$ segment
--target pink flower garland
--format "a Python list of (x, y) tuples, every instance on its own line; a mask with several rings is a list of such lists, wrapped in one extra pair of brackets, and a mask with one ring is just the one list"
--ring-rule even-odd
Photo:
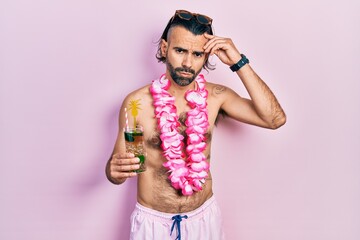
[(192, 195), (194, 191), (200, 191), (208, 174), (209, 165), (203, 152), (206, 148), (206, 140), (204, 136), (209, 126), (208, 119), (207, 104), (206, 100), (208, 95), (205, 85), (206, 82), (203, 75), (200, 74), (195, 80), (196, 84), (196, 90), (188, 90), (184, 96), (191, 108), (187, 113), (187, 118), (185, 123), (186, 127), (187, 140), (186, 155), (183, 151), (184, 146), (183, 137), (179, 132), (177, 128), (181, 125), (178, 119), (175, 103), (175, 98), (167, 91), (170, 86), (170, 82), (163, 74), (159, 79), (153, 81), (150, 91), (154, 99), (155, 115), (158, 121), (158, 127), (161, 133), (160, 138), (162, 141), (163, 156), (168, 160), (162, 165), (168, 169), (170, 173), (169, 177), (172, 186), (176, 189), (182, 189), (182, 195)]

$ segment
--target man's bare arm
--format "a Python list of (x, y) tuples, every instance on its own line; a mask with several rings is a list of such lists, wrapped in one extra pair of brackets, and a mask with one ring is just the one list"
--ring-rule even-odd
[(121, 184), (126, 181), (127, 178), (136, 176), (137, 174), (132, 170), (136, 170), (140, 168), (139, 162), (139, 158), (135, 157), (134, 154), (126, 153), (125, 146), (125, 141), (122, 129), (125, 127), (125, 114), (124, 109), (126, 105), (127, 107), (129, 96), (124, 101), (120, 110), (119, 115), (119, 129), (117, 139), (115, 143), (112, 155), (108, 161), (105, 168), (105, 172), (107, 177), (109, 181), (115, 184)]
[(248, 92), (252, 101), (250, 107), (254, 108), (258, 116), (266, 123), (268, 128), (275, 129), (285, 124), (286, 120), (286, 115), (275, 96), (268, 86), (266, 84), (255, 72), (250, 65), (247, 64), (237, 71), (237, 75), (239, 76)]
[[(223, 96), (223, 103), (221, 107), (229, 116), (237, 120), (258, 126), (275, 129), (286, 123), (286, 116), (275, 96), (270, 89), (248, 64), (237, 70), (237, 74), (242, 81), (250, 96), (251, 100), (243, 98), (230, 89), (223, 87), (223, 91), (218, 93)], [(214, 54), (226, 65), (230, 66), (236, 63), (241, 59), (241, 55), (233, 43), (231, 39), (205, 34), (204, 36), (209, 40), (204, 47), (206, 53), (210, 54)]]

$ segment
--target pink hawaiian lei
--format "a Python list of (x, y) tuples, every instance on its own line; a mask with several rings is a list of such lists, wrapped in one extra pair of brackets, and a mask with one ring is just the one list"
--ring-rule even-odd
[(181, 125), (178, 119), (175, 103), (175, 98), (167, 91), (170, 86), (170, 82), (163, 74), (159, 79), (153, 81), (150, 91), (154, 100), (155, 116), (158, 121), (158, 127), (161, 133), (160, 138), (162, 141), (163, 156), (168, 160), (162, 165), (169, 170), (169, 177), (172, 186), (176, 189), (182, 189), (182, 195), (192, 195), (194, 191), (200, 191), (208, 174), (209, 165), (203, 152), (206, 147), (206, 140), (204, 136), (209, 126), (208, 120), (207, 101), (208, 92), (205, 88), (206, 81), (201, 73), (195, 80), (196, 84), (196, 90), (188, 90), (184, 96), (191, 108), (187, 113), (187, 118), (185, 123), (186, 127), (187, 140), (186, 155), (183, 151), (184, 146), (183, 137), (179, 132), (177, 128)]

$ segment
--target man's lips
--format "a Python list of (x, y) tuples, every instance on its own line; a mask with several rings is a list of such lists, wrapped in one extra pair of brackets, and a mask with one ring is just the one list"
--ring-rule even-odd
[(192, 73), (184, 71), (179, 71), (179, 74), (183, 76), (189, 77), (193, 75)]

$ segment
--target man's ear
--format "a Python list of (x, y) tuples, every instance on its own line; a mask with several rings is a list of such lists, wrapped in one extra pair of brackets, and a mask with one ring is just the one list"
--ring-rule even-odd
[(168, 46), (168, 42), (163, 39), (161, 39), (161, 44), (160, 49), (161, 47), (161, 53), (162, 57), (166, 57), (166, 54)]

